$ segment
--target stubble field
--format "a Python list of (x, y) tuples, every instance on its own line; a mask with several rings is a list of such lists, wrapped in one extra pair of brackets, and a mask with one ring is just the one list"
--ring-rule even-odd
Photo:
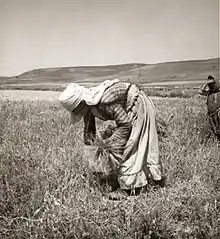
[(83, 145), (82, 136), (83, 127), (82, 122), (73, 127), (69, 125), (69, 115), (56, 101), (40, 100), (31, 101), (27, 100), (15, 101), (3, 97), (0, 101), (0, 181), (0, 238), (123, 238), (129, 239), (138, 238), (165, 239), (172, 238), (212, 238), (216, 239), (220, 237), (220, 169), (219, 150), (217, 142), (213, 136), (207, 137), (210, 131), (206, 116), (205, 99), (198, 97), (190, 99), (168, 99), (152, 98), (157, 108), (158, 114), (167, 121), (172, 116), (166, 131), (166, 136), (160, 137), (160, 149), (167, 182), (166, 188), (160, 189), (153, 188), (147, 193), (133, 196), (121, 201), (110, 201), (102, 196), (102, 189), (95, 181), (87, 163), (82, 158)]

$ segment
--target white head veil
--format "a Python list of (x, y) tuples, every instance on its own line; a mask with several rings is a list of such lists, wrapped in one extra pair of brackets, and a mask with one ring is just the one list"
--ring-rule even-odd
[(59, 100), (65, 109), (67, 109), (71, 114), (71, 123), (76, 123), (80, 121), (82, 117), (81, 113), (77, 115), (73, 113), (73, 110), (79, 105), (82, 100), (82, 98), (84, 87), (74, 83), (70, 83), (66, 88), (61, 94), (59, 97)]
[(86, 104), (92, 106), (97, 105), (101, 99), (102, 96), (105, 90), (112, 85), (120, 81), (117, 79), (113, 80), (107, 80), (95, 87), (90, 88), (86, 88), (75, 83), (70, 83), (66, 88), (61, 94), (59, 98), (59, 100), (65, 109), (67, 109), (71, 114), (71, 122), (74, 123), (78, 122), (82, 118), (82, 114), (74, 114), (73, 111), (80, 103), (80, 102), (85, 101)]

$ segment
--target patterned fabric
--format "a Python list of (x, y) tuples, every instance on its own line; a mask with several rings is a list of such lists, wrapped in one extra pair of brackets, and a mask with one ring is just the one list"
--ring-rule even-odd
[[(112, 89), (109, 88), (104, 94), (100, 104), (96, 107), (102, 118), (116, 120), (117, 124), (116, 130), (113, 133), (109, 138), (105, 139), (104, 150), (101, 146), (97, 149), (107, 153), (103, 158), (98, 157), (94, 159), (97, 163), (108, 162), (113, 172), (117, 174), (117, 178), (121, 189), (133, 189), (145, 186), (149, 181), (160, 182), (163, 178), (162, 165), (159, 156), (159, 150), (158, 137), (156, 123), (156, 114), (154, 105), (150, 98), (142, 91), (141, 91), (134, 85), (128, 88), (120, 84), (116, 84)], [(90, 125), (87, 133), (94, 133), (95, 127), (92, 132), (90, 127), (95, 125), (91, 121), (86, 123)], [(96, 169), (99, 170), (98, 163)]]
[(109, 88), (105, 91), (101, 100), (98, 106), (97, 107), (98, 111), (103, 115), (106, 120), (115, 120), (117, 125), (130, 122), (129, 118), (125, 110), (126, 109), (127, 97), (128, 88), (125, 83), (118, 83)]
[(82, 98), (85, 102), (87, 105), (92, 106), (97, 105), (102, 97), (105, 90), (110, 87), (116, 83), (120, 82), (119, 81), (118, 79), (113, 79), (115, 80), (107, 80), (103, 82), (97, 86), (88, 88), (84, 87), (83, 95)]
[[(118, 145), (117, 150), (121, 153), (123, 152), (123, 148), (129, 135), (131, 128), (131, 120), (129, 116), (125, 110), (127, 101), (127, 95), (129, 87), (124, 83), (116, 83), (105, 91), (101, 99), (99, 104), (95, 107), (98, 114), (94, 115), (91, 110), (84, 118), (84, 125), (85, 123), (84, 132), (84, 140), (86, 145), (94, 143), (96, 130), (95, 123), (95, 117), (99, 118), (103, 120), (115, 120), (117, 127), (113, 135), (109, 138), (105, 140), (106, 144), (113, 141), (117, 141)], [(120, 140), (123, 138), (125, 140)]]
[(103, 95), (101, 99), (100, 104), (109, 104), (113, 102), (116, 102), (124, 106), (125, 106), (127, 99), (127, 92), (128, 88), (127, 84), (123, 83), (118, 83), (116, 84), (115, 84), (111, 87), (106, 90)]

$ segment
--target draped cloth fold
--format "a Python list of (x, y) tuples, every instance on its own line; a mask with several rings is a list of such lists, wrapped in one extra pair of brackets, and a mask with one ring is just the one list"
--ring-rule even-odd
[(87, 105), (92, 106), (97, 105), (99, 102), (105, 90), (114, 84), (119, 82), (118, 78), (113, 80), (106, 80), (97, 86), (89, 88), (84, 88), (84, 89), (83, 93), (82, 98), (86, 103)]
[[(132, 127), (129, 135), (127, 135), (128, 128), (122, 126), (115, 136), (113, 141), (109, 141), (108, 148), (104, 149), (108, 152), (104, 156), (95, 158), (93, 167), (99, 171), (103, 171), (105, 174), (111, 171), (109, 167), (103, 166), (108, 162), (110, 163), (113, 171), (117, 171), (118, 182), (121, 189), (132, 189), (145, 186), (151, 180), (158, 181), (162, 179), (162, 165), (159, 156), (159, 146), (157, 129), (156, 124), (156, 112), (154, 104), (148, 96), (144, 92), (139, 90), (135, 85), (132, 85), (128, 93), (126, 111), (130, 119), (131, 119)], [(112, 168), (113, 164), (115, 168)]]
[(123, 161), (120, 167), (118, 179), (121, 189), (130, 189), (144, 186), (148, 183), (148, 179), (157, 180), (162, 180), (162, 165), (159, 156), (159, 147), (157, 131), (156, 126), (156, 117), (155, 108), (153, 103), (150, 98), (141, 91), (138, 95), (138, 99), (136, 100), (135, 104), (132, 108), (133, 115), (132, 130), (129, 138), (125, 147), (123, 157)]

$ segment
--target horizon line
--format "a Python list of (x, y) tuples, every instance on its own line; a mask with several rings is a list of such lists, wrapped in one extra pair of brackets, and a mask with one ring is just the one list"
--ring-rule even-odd
[(70, 66), (72, 65), (66, 66), (56, 66), (52, 67), (38, 68), (34, 68), (23, 72), (19, 74), (15, 75), (8, 76), (0, 75), (0, 77), (5, 77), (10, 78), (22, 75), (23, 74), (36, 70), (50, 69), (61, 68), (72, 68), (89, 67), (104, 67), (115, 66), (132, 65), (147, 65), (145, 66), (162, 64), (171, 63), (189, 62), (202, 61), (206, 61), (210, 60), (219, 59), (220, 61), (220, 56), (217, 57), (208, 58), (200, 59), (182, 60), (164, 61), (163, 61), (155, 63), (132, 62), (122, 63), (115, 64), (99, 65), (80, 65)]

